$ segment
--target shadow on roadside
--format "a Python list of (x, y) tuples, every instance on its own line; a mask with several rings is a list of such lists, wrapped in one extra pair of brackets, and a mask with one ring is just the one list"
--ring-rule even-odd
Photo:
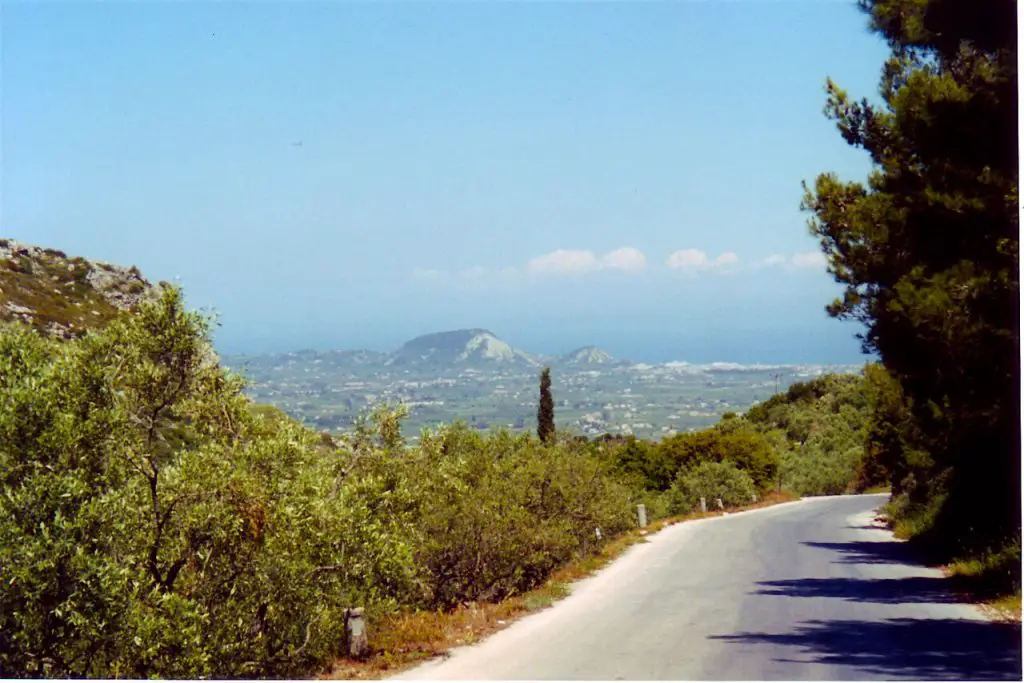
[(802, 545), (836, 553), (840, 556), (835, 562), (846, 564), (887, 564), (923, 566), (920, 556), (907, 542), (894, 540), (874, 541), (827, 542), (804, 541)]
[(795, 648), (792, 657), (781, 661), (812, 662), (834, 666), (853, 667), (862, 672), (888, 678), (978, 680), (1022, 680), (1020, 625), (949, 619), (894, 619), (878, 622), (840, 620), (803, 622), (793, 633), (743, 633), (710, 637), (721, 641), (780, 645)]
[[(887, 678), (979, 680), (1022, 680), (1021, 625), (965, 619), (924, 619), (852, 620), (816, 620), (804, 622), (788, 633), (740, 633), (710, 637), (727, 642), (770, 644), (792, 648), (792, 653), (777, 661), (809, 662), (853, 668), (865, 674)], [(760, 582), (755, 594), (793, 598), (829, 598), (880, 604), (948, 604), (960, 602), (945, 577), (916, 577), (889, 579), (857, 578), (809, 578)], [(833, 554), (835, 563), (924, 566), (909, 544), (894, 539), (885, 541), (803, 542), (805, 546)]]
[(839, 598), (857, 602), (866, 602), (886, 604), (921, 603), (955, 603), (960, 601), (948, 590), (948, 580), (940, 577), (909, 577), (893, 579), (813, 578), (758, 582), (762, 588), (755, 594), (791, 597), (826, 598)]

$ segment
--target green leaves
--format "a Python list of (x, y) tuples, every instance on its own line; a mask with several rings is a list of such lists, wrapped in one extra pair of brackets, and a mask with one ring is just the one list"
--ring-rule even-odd
[(553, 439), (555, 432), (554, 403), (551, 390), (551, 379), (550, 368), (545, 367), (541, 373), (539, 394), (537, 432), (538, 437), (542, 442), (547, 443)]
[[(0, 517), (0, 633), (4, 633), (0, 671), (7, 675), (169, 677), (296, 675), (332, 652), (340, 642), (344, 606), (393, 604), (410, 583), (412, 556), (401, 534), (392, 533), (390, 517), (369, 518), (357, 495), (332, 496), (337, 460), (310, 431), (289, 420), (270, 424), (252, 416), (239, 379), (221, 371), (209, 346), (207, 321), (183, 308), (179, 292), (170, 288), (160, 299), (118, 319), (101, 332), (61, 345), (11, 325), (0, 330)], [(343, 571), (322, 572), (321, 567), (338, 565)]]
[(750, 476), (731, 463), (723, 462), (706, 461), (692, 468), (681, 471), (677, 477), (670, 492), (671, 510), (674, 514), (689, 513), (698, 510), (700, 499), (704, 498), (709, 511), (715, 509), (716, 501), (720, 499), (725, 507), (734, 507), (751, 504), (756, 491), (754, 483)]
[[(484, 437), (460, 423), (423, 439), (415, 479), (424, 501), (415, 517), (417, 563), (425, 569), (426, 607), (449, 608), (468, 601), (494, 600), (538, 586), (554, 569), (574, 556), (596, 550), (595, 527), (601, 527), (608, 538), (630, 525), (628, 490), (605, 473), (602, 464), (575, 442), (557, 442), (545, 446), (527, 435), (512, 436), (500, 431)], [(438, 449), (444, 454), (439, 461), (435, 460)]]
[[(900, 409), (887, 399), (876, 407), (880, 422), (869, 446), (869, 459), (895, 477), (893, 484), (915, 500), (905, 508), (937, 513), (936, 534), (957, 537), (974, 534), (980, 543), (1016, 532), (1020, 527), (1018, 178), (1017, 137), (1017, 74), (1016, 5), (1006, 0), (988, 3), (982, 12), (969, 0), (863, 0), (860, 7), (870, 15), (872, 28), (887, 40), (893, 52), (881, 70), (881, 105), (854, 101), (830, 80), (826, 111), (848, 143), (869, 152), (875, 167), (866, 185), (842, 182), (830, 173), (819, 176), (802, 204), (812, 215), (810, 226), (829, 259), (829, 269), (846, 292), (828, 308), (830, 314), (863, 322), (865, 348), (877, 352), (900, 389)], [(913, 481), (913, 494), (901, 480)]]

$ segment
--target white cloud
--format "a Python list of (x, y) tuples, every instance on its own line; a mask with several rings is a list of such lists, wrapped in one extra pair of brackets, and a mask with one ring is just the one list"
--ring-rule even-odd
[(781, 266), (785, 264), (787, 260), (784, 255), (776, 253), (769, 256), (754, 263), (754, 266), (760, 268), (768, 268)]
[(646, 257), (640, 250), (627, 246), (612, 251), (600, 257), (590, 250), (570, 250), (560, 249), (531, 259), (526, 266), (527, 273), (580, 273), (606, 269), (636, 272), (644, 269), (646, 265)]
[(739, 264), (740, 260), (737, 254), (733, 252), (725, 252), (717, 257), (714, 262), (714, 266), (723, 268), (731, 266), (735, 266)]
[(601, 259), (601, 265), (606, 268), (628, 271), (639, 271), (644, 269), (646, 265), (646, 258), (644, 254), (636, 248), (630, 247), (624, 247), (605, 254)]
[(695, 249), (686, 249), (673, 252), (667, 259), (666, 264), (669, 268), (678, 269), (697, 269), (707, 267), (709, 260), (705, 252)]
[(705, 252), (697, 249), (686, 249), (673, 252), (666, 261), (666, 265), (670, 268), (692, 273), (709, 270), (719, 270), (723, 272), (733, 272), (740, 263), (740, 257), (734, 252), (723, 252), (712, 261)]
[(799, 268), (824, 268), (826, 265), (826, 257), (820, 252), (795, 253), (791, 259), (792, 266)]
[[(603, 270), (614, 270), (626, 272), (640, 272), (646, 267), (646, 257), (640, 250), (627, 246), (609, 252), (599, 258), (593, 251), (560, 249), (530, 259), (522, 270), (512, 267), (499, 268), (491, 271), (481, 266), (475, 266), (458, 272), (457, 277), (463, 280), (480, 280), (486, 278), (498, 277), (506, 281), (515, 280), (523, 274), (563, 274), (582, 273)], [(432, 269), (418, 269), (413, 272), (413, 277), (419, 280), (442, 280), (450, 277), (444, 272)]]
[(560, 249), (531, 259), (526, 266), (527, 271), (538, 273), (564, 273), (583, 272), (600, 268), (600, 263), (594, 253), (588, 250), (568, 250)]

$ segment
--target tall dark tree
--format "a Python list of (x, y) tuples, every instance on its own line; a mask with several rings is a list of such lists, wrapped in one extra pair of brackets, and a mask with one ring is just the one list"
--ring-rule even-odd
[(550, 368), (545, 367), (540, 378), (540, 392), (537, 423), (537, 434), (541, 441), (546, 443), (551, 441), (554, 435), (555, 430), (554, 413), (554, 403), (551, 390), (551, 385)]
[(933, 510), (935, 535), (964, 548), (1020, 531), (1020, 417), (1016, 3), (1012, 0), (860, 0), (872, 30), (883, 37), (892, 49), (881, 74), (881, 102), (854, 101), (830, 79), (826, 111), (848, 143), (869, 153), (875, 166), (866, 183), (842, 181), (833, 174), (822, 174), (805, 194), (804, 208), (813, 214), (810, 225), (828, 259), (830, 273), (846, 288), (843, 296), (827, 308), (831, 315), (864, 323), (864, 350), (876, 352), (900, 388), (914, 424), (915, 441), (899, 463), (888, 463), (910, 501), (908, 509)]

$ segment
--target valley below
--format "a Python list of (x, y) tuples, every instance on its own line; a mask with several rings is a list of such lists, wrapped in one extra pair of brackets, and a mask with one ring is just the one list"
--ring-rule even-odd
[(479, 430), (506, 428), (514, 432), (535, 429), (539, 378), (541, 367), (551, 366), (557, 428), (591, 437), (606, 434), (658, 438), (711, 426), (726, 412), (741, 412), (793, 384), (828, 373), (858, 372), (860, 365), (744, 365), (726, 362), (705, 364), (678, 362), (650, 364), (619, 360), (591, 346), (557, 357), (536, 356), (512, 348), (485, 330), (459, 330), (416, 338), (392, 354), (370, 351), (300, 351), (278, 354), (224, 357), (224, 364), (250, 380), (249, 393), (253, 399), (276, 407), (318, 429), (335, 432), (352, 428), (357, 418), (381, 403), (406, 404), (410, 413), (404, 424), (405, 437), (415, 443), (421, 430), (458, 419)]

